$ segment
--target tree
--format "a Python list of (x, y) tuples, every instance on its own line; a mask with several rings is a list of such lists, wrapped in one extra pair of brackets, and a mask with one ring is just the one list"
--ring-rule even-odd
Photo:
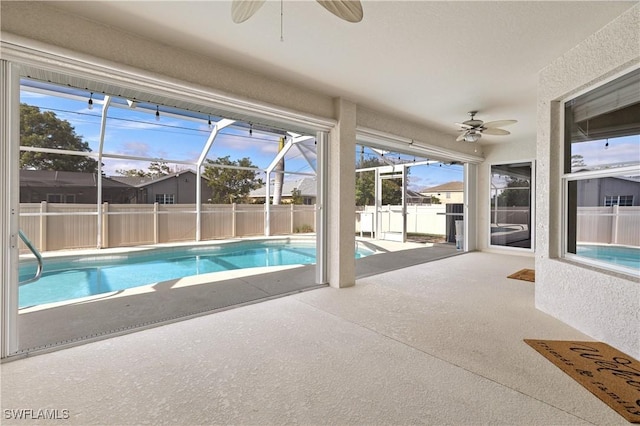
[[(81, 137), (75, 133), (75, 129), (68, 121), (59, 119), (56, 114), (50, 111), (41, 112), (38, 107), (20, 103), (20, 145), (27, 146), (85, 152), (91, 152), (89, 144), (83, 141)], [(20, 167), (24, 169), (49, 170), (95, 173), (98, 168), (98, 162), (93, 158), (75, 155), (55, 154), (25, 151), (20, 154)]]
[(230, 160), (229, 156), (220, 157), (215, 160), (207, 160), (203, 174), (208, 180), (208, 185), (212, 190), (211, 202), (215, 204), (228, 204), (245, 201), (250, 191), (259, 188), (264, 185), (263, 179), (255, 179), (258, 171), (221, 167), (215, 167), (215, 165), (249, 167), (255, 167), (248, 157), (237, 160)]
[(291, 204), (300, 205), (304, 203), (304, 197), (303, 197), (300, 189), (294, 188), (291, 192)]
[(165, 176), (171, 173), (171, 169), (170, 168), (167, 164), (166, 162), (151, 162), (149, 168), (149, 173), (150, 175), (155, 177), (160, 176)]
[[(375, 171), (367, 171), (365, 172), (360, 172), (356, 174), (356, 205), (359, 206), (373, 205), (375, 200)], [(402, 190), (401, 179), (382, 179), (382, 196), (381, 205), (400, 205), (402, 201)], [(363, 157), (356, 165), (356, 169), (386, 166), (382, 161), (376, 158), (365, 159)]]
[(509, 177), (507, 177), (507, 189), (503, 190), (498, 196), (498, 204), (501, 206), (529, 206), (530, 202), (530, 182), (525, 179), (520, 179)]
[(123, 169), (117, 169), (116, 172), (118, 174), (129, 177), (153, 177), (155, 178), (168, 175), (171, 171), (169, 167), (166, 162), (151, 162), (148, 168), (148, 171), (137, 169), (131, 169), (127, 170)]
[(584, 162), (584, 157), (579, 154), (575, 154), (571, 156), (571, 171), (575, 171), (573, 170), (579, 167), (586, 167), (586, 165)]

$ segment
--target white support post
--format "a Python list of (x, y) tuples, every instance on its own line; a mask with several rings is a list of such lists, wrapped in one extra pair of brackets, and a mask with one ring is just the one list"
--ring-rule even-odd
[(48, 211), (48, 206), (46, 201), (42, 201), (40, 205), (40, 216), (39, 220), (40, 224), (40, 231), (38, 241), (39, 239), (39, 250), (42, 252), (47, 250), (47, 231), (48, 217), (44, 214)]
[(401, 169), (402, 185), (402, 233), (401, 240), (402, 238), (402, 243), (406, 243), (407, 227), (407, 209), (406, 194), (407, 188), (406, 169), (406, 165), (403, 164)]
[(328, 281), (328, 215), (327, 202), (328, 196), (327, 192), (328, 186), (328, 163), (327, 159), (328, 139), (328, 134), (325, 132), (318, 132), (316, 139), (317, 143), (317, 177), (316, 186), (317, 190), (316, 203), (315, 228), (316, 238), (316, 284), (326, 284)]
[(159, 204), (158, 202), (154, 202), (153, 209), (153, 234), (154, 244), (158, 244), (159, 240), (159, 216), (158, 218), (159, 212)]
[(264, 224), (265, 236), (270, 236), (271, 208), (270, 209), (271, 202), (270, 198), (271, 198), (270, 190), (271, 186), (270, 181), (270, 177), (271, 173), (268, 169), (265, 173), (266, 173), (265, 201), (265, 219), (264, 217), (265, 222)]
[(294, 205), (292, 202), (290, 205), (290, 234), (293, 234), (294, 232)]
[(20, 74), (17, 68), (7, 61), (0, 60), (0, 185), (3, 189), (0, 193), (0, 293), (1, 297), (0, 318), (1, 335), (0, 358), (4, 358), (18, 351), (18, 297), (19, 265), (19, 159), (20, 152), (19, 143), (19, 130), (20, 126), (19, 111), (20, 87)]
[(356, 124), (356, 105), (352, 102), (342, 99), (336, 99), (335, 104), (336, 116), (338, 120), (336, 126), (331, 132), (329, 140), (329, 239), (329, 282), (332, 287), (341, 288), (355, 285), (355, 170)]
[(105, 135), (108, 109), (111, 103), (111, 97), (107, 94), (104, 99), (101, 116), (100, 139), (98, 153), (97, 187), (97, 196), (96, 209), (98, 214), (97, 217), (97, 237), (96, 245), (98, 249), (103, 248), (102, 234), (102, 227), (103, 216), (101, 212), (102, 198), (102, 164)]
[(237, 205), (234, 201), (234, 203), (232, 203), (232, 236), (234, 239), (237, 235)]
[(375, 193), (374, 202), (375, 207), (374, 212), (374, 228), (376, 231), (375, 235), (375, 239), (380, 239), (380, 235), (382, 235), (382, 226), (380, 214), (382, 195), (382, 187), (380, 179), (380, 169), (376, 167), (375, 172), (375, 178), (374, 189)]
[(226, 119), (222, 119), (214, 125), (196, 164), (196, 230), (195, 241), (201, 241), (201, 222), (202, 210), (201, 206), (202, 202), (202, 190), (201, 186), (202, 174), (202, 167), (218, 133), (226, 127), (235, 123), (235, 120)]
[(272, 161), (265, 171), (266, 175), (265, 211), (265, 223), (264, 227), (265, 231), (265, 236), (270, 236), (271, 207), (270, 180), (270, 176), (276, 166), (293, 146), (307, 140), (313, 139), (313, 136), (302, 136), (296, 135), (287, 142)]
[(478, 204), (476, 186), (478, 168), (476, 164), (465, 163), (463, 167), (464, 185), (464, 203), (463, 214), (464, 226), (463, 249), (465, 252), (472, 251), (477, 249), (477, 206)]
[(617, 204), (612, 206), (612, 214), (613, 212), (612, 225), (611, 236), (610, 241), (611, 239), (611, 244), (617, 244), (618, 240), (619, 226), (619, 204), (618, 206)]

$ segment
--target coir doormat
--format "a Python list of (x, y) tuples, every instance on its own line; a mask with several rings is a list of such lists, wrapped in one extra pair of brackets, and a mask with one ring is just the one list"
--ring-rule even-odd
[(612, 408), (628, 421), (632, 423), (640, 423), (640, 363), (633, 358), (604, 343), (596, 342), (581, 342), (525, 339), (524, 341)]
[(517, 279), (531, 282), (535, 282), (535, 271), (532, 269), (523, 269), (510, 275), (507, 278)]

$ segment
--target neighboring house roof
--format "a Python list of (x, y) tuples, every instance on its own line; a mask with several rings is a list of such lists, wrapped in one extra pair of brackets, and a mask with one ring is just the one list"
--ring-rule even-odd
[[(97, 175), (93, 173), (41, 170), (20, 170), (20, 186), (25, 187), (49, 187), (53, 188), (58, 187), (97, 187)], [(102, 186), (106, 188), (128, 188), (132, 186), (125, 183), (116, 181), (107, 177), (102, 177)]]
[(419, 192), (424, 193), (449, 192), (463, 192), (464, 188), (463, 182), (459, 181), (451, 181), (453, 182), (448, 182), (437, 186), (426, 188)]
[(417, 198), (424, 198), (424, 195), (415, 191), (409, 189), (408, 188), (406, 192), (407, 196)]
[[(282, 197), (290, 197), (294, 189), (300, 190), (300, 195), (304, 197), (316, 197), (317, 191), (316, 192), (317, 184), (315, 178), (304, 178), (294, 181), (287, 181), (283, 182)], [(261, 187), (250, 192), (248, 196), (254, 198), (266, 197), (266, 186)], [(273, 197), (273, 188), (270, 196)]]
[[(147, 176), (109, 176), (109, 178), (114, 180), (137, 188), (141, 188), (159, 182), (187, 173), (191, 174), (195, 176), (196, 174), (193, 170), (187, 169), (165, 175)], [(204, 175), (201, 179), (207, 179)]]

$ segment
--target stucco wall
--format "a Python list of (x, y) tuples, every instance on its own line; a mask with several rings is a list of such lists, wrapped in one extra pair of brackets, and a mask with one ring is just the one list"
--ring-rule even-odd
[(562, 144), (561, 101), (612, 78), (637, 65), (640, 59), (640, 4), (628, 11), (542, 70), (539, 75), (537, 142), (536, 150), (537, 161), (536, 278), (536, 307), (554, 316), (596, 339), (603, 341), (635, 357), (640, 359), (640, 280), (572, 263), (559, 258), (562, 232), (561, 221), (561, 152)]

